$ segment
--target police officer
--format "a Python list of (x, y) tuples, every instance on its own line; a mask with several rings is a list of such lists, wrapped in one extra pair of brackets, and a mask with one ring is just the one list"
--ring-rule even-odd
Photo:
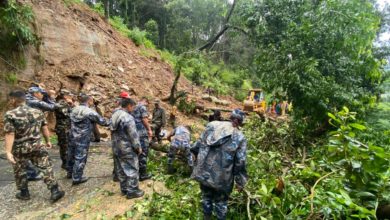
[(142, 197), (145, 193), (139, 189), (138, 174), (139, 167), (138, 160), (138, 155), (142, 154), (142, 150), (134, 119), (130, 114), (135, 106), (136, 104), (131, 98), (121, 99), (121, 108), (115, 111), (111, 119), (111, 129), (113, 152), (116, 169), (116, 173), (120, 182), (120, 187), (122, 194), (127, 196), (128, 199)]
[(38, 109), (44, 112), (47, 111), (54, 111), (58, 106), (55, 102), (52, 96), (51, 98), (48, 93), (43, 89), (39, 87), (31, 87), (28, 89), (28, 93), (26, 96), (26, 102), (28, 106)]
[(156, 99), (154, 102), (155, 107), (153, 111), (152, 118), (152, 127), (154, 135), (153, 136), (153, 141), (159, 142), (159, 143), (161, 142), (161, 138), (160, 136), (161, 130), (166, 124), (166, 115), (165, 111), (160, 105), (160, 100)]
[(141, 181), (146, 180), (151, 178), (151, 174), (147, 174), (147, 161), (149, 145), (149, 140), (150, 140), (152, 136), (152, 132), (148, 119), (148, 114), (147, 107), (149, 103), (148, 99), (146, 97), (142, 97), (141, 99), (133, 111), (132, 114), (135, 119), (136, 127), (139, 135), (141, 147), (142, 147), (142, 152), (139, 156), (139, 180)]
[(73, 178), (73, 185), (77, 185), (85, 182), (89, 179), (87, 177), (83, 177), (83, 171), (85, 167), (87, 160), (88, 152), (91, 139), (91, 134), (94, 122), (102, 126), (109, 126), (110, 122), (102, 117), (96, 112), (89, 107), (93, 105), (93, 98), (87, 95), (81, 95), (80, 100), (81, 104), (78, 106), (72, 109), (70, 116), (71, 122), (71, 128), (69, 138), (68, 152), (67, 163), (67, 172), (68, 170), (67, 178)]
[[(193, 166), (193, 161), (192, 154), (190, 150), (190, 132), (191, 128), (188, 126), (177, 126), (167, 137), (168, 140), (172, 142), (168, 153), (168, 158), (167, 162), (168, 168), (168, 173), (171, 174), (175, 172), (175, 170), (173, 167), (173, 162), (175, 158), (176, 153), (180, 150), (184, 151), (187, 162), (191, 170), (192, 170)], [(170, 140), (173, 136), (173, 140), (172, 141)]]
[[(126, 99), (130, 99), (131, 98), (129, 94), (125, 91), (122, 91), (119, 96), (116, 100), (115, 103), (117, 107), (117, 108), (114, 109), (112, 113), (113, 115), (117, 110), (121, 109), (121, 104), (122, 100)], [(113, 181), (115, 182), (119, 182), (118, 173), (117, 175), (116, 167), (117, 167), (115, 158), (112, 159), (114, 159), (113, 164), (114, 164), (113, 169)], [(114, 148), (113, 148), (113, 152), (114, 152)], [(115, 146), (111, 146), (113, 147), (114, 147)]]
[(227, 208), (227, 204), (229, 196), (232, 191), (234, 183), (235, 182), (238, 190), (241, 191), (247, 182), (246, 165), (246, 149), (247, 141), (243, 134), (239, 129), (244, 120), (245, 114), (240, 110), (236, 109), (232, 113), (229, 121), (216, 121), (209, 123), (199, 139), (191, 150), (197, 155), (197, 163), (191, 177), (199, 182), (202, 194), (202, 203), (204, 215), (204, 219), (211, 219), (212, 211), (215, 205), (217, 219), (226, 219)]
[(70, 127), (70, 114), (71, 110), (74, 105), (72, 97), (73, 97), (72, 93), (68, 90), (62, 89), (60, 92), (59, 96), (57, 98), (57, 102), (59, 106), (55, 111), (56, 123), (55, 129), (58, 141), (59, 151), (62, 162), (61, 168), (66, 169), (66, 163), (68, 143), (68, 139)]
[(17, 189), (21, 191), (15, 196), (21, 200), (29, 200), (30, 196), (28, 188), (28, 184), (26, 172), (26, 168), (29, 161), (44, 174), (43, 179), (48, 188), (51, 190), (51, 201), (54, 202), (58, 200), (64, 196), (65, 192), (60, 190), (57, 182), (54, 177), (51, 161), (48, 153), (45, 147), (41, 142), (41, 131), (43, 134), (47, 148), (51, 148), (52, 146), (49, 139), (49, 132), (43, 112), (25, 105), (25, 95), (23, 91), (14, 91), (9, 94), (10, 102), (16, 108), (5, 113), (4, 120), (5, 142), (5, 150), (8, 161), (13, 165)]

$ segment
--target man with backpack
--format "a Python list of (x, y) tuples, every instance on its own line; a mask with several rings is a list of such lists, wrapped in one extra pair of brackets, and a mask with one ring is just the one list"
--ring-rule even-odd
[(236, 187), (240, 192), (243, 189), (247, 181), (246, 164), (246, 149), (247, 141), (243, 134), (238, 128), (244, 123), (245, 113), (237, 109), (232, 112), (230, 117), (230, 121), (216, 121), (209, 123), (199, 139), (194, 145), (191, 150), (197, 157), (197, 163), (191, 176), (194, 179), (199, 182), (202, 193), (202, 202), (204, 217), (206, 220), (211, 219), (213, 208), (215, 208), (217, 219), (226, 219), (227, 207), (228, 199), (233, 187), (235, 181)]

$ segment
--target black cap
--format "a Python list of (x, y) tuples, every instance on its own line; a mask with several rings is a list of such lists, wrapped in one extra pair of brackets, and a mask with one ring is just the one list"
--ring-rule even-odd
[(23, 99), (24, 101), (25, 97), (25, 92), (20, 90), (17, 90), (13, 91), (9, 93), (9, 97), (21, 99)]

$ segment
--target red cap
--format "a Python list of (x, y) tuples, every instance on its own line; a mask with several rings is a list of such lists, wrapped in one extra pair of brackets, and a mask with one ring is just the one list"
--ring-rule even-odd
[(124, 99), (128, 98), (131, 98), (129, 94), (127, 92), (123, 91), (122, 91), (119, 96), (121, 98), (126, 98)]

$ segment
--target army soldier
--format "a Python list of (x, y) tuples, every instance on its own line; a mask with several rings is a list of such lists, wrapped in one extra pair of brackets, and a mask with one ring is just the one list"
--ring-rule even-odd
[[(49, 111), (54, 111), (57, 107), (54, 101), (53, 100), (45, 90), (40, 87), (36, 85), (31, 87), (30, 87), (26, 96), (26, 102), (29, 107), (35, 108), (42, 111), (42, 112)], [(37, 180), (42, 179), (42, 174), (37, 171), (39, 170), (35, 168), (31, 163), (32, 162), (28, 162), (27, 167), (27, 174), (28, 180)]]
[(57, 102), (59, 106), (55, 111), (56, 120), (56, 124), (55, 129), (58, 140), (58, 143), (60, 155), (62, 162), (61, 168), (66, 169), (66, 163), (68, 143), (68, 139), (70, 127), (70, 114), (71, 110), (74, 105), (72, 98), (73, 95), (68, 90), (62, 89), (60, 92), (59, 96), (57, 98)]
[(80, 100), (81, 104), (73, 109), (70, 114), (71, 124), (71, 128), (69, 138), (68, 152), (67, 163), (67, 172), (68, 170), (67, 178), (73, 178), (73, 185), (77, 185), (85, 182), (89, 179), (87, 177), (83, 177), (83, 171), (85, 167), (87, 160), (88, 153), (91, 137), (92, 127), (93, 129), (93, 123), (96, 123), (102, 126), (109, 126), (110, 122), (105, 119), (96, 112), (88, 107), (93, 105), (93, 98), (87, 95), (81, 95)]
[(161, 142), (161, 138), (160, 136), (161, 130), (166, 124), (166, 115), (165, 110), (160, 106), (160, 102), (157, 98), (154, 102), (155, 107), (153, 111), (152, 118), (152, 126), (154, 135), (152, 140), (160, 143)]
[(205, 131), (201, 135), (200, 139), (196, 142), (191, 150), (197, 155), (197, 163), (191, 177), (199, 182), (202, 193), (202, 203), (204, 215), (204, 219), (211, 219), (214, 204), (217, 218), (218, 219), (226, 219), (227, 208), (227, 204), (229, 196), (232, 191), (234, 183), (235, 182), (238, 190), (241, 191), (247, 182), (246, 165), (246, 148), (247, 142), (242, 132), (238, 129), (243, 123), (245, 114), (241, 111), (237, 109), (232, 112), (231, 117), (231, 121), (215, 121), (208, 124)]
[(143, 97), (133, 111), (132, 114), (135, 119), (136, 126), (138, 134), (139, 134), (140, 142), (142, 148), (142, 152), (139, 156), (139, 180), (141, 181), (146, 180), (151, 178), (151, 174), (147, 174), (147, 162), (149, 143), (150, 138), (151, 139), (152, 135), (152, 131), (150, 125), (149, 126), (148, 115), (147, 106), (149, 103), (148, 99), (145, 97)]
[(144, 193), (139, 187), (138, 180), (139, 176), (138, 171), (139, 166), (138, 161), (138, 155), (142, 153), (142, 149), (139, 141), (139, 137), (136, 128), (134, 118), (130, 114), (136, 104), (132, 99), (128, 98), (121, 100), (121, 108), (115, 111), (111, 119), (112, 123), (111, 126), (112, 142), (114, 158), (116, 169), (116, 173), (120, 182), (120, 188), (123, 195), (126, 195), (128, 199), (142, 197)]
[(29, 200), (30, 196), (28, 188), (28, 184), (26, 172), (26, 168), (29, 161), (44, 174), (43, 180), (47, 186), (51, 191), (51, 201), (54, 202), (58, 200), (64, 196), (65, 192), (60, 190), (57, 182), (54, 177), (51, 161), (45, 147), (41, 142), (41, 131), (43, 134), (47, 148), (51, 148), (52, 146), (49, 139), (49, 132), (43, 112), (25, 105), (25, 95), (23, 91), (14, 91), (9, 94), (11, 103), (16, 108), (5, 113), (4, 120), (5, 142), (6, 155), (9, 162), (13, 165), (17, 189), (21, 191), (15, 196), (21, 200)]
[[(193, 163), (192, 154), (190, 150), (190, 132), (191, 128), (188, 126), (178, 126), (168, 135), (167, 139), (170, 140), (171, 144), (168, 154), (168, 173), (171, 174), (175, 172), (175, 170), (173, 167), (173, 162), (176, 154), (179, 150), (183, 150), (188, 164), (192, 171), (193, 165)], [(171, 141), (171, 137), (173, 137), (173, 140)]]

